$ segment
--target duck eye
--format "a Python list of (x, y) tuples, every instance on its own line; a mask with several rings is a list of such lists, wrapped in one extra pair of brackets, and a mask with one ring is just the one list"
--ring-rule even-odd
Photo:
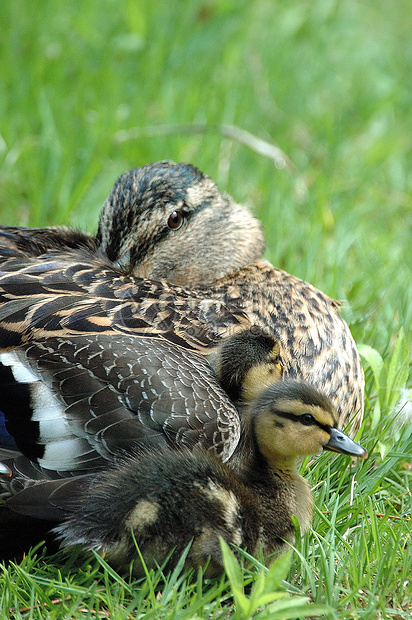
[(311, 414), (307, 413), (300, 416), (300, 419), (301, 423), (307, 426), (311, 425), (315, 423), (315, 419), (314, 418)]
[(170, 215), (167, 222), (168, 227), (173, 230), (177, 230), (178, 229), (182, 226), (183, 222), (183, 213), (178, 210), (174, 210)]

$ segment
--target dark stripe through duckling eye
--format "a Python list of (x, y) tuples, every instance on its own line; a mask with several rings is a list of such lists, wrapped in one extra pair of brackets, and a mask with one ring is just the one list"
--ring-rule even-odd
[(330, 425), (323, 424), (318, 421), (311, 414), (307, 413), (298, 415), (283, 411), (274, 410), (271, 412), (278, 416), (291, 420), (291, 421), (298, 422), (306, 426), (316, 425), (323, 430), (328, 433), (332, 430)]
[(311, 414), (307, 413), (300, 416), (300, 422), (306, 426), (316, 424), (316, 420), (315, 419)]

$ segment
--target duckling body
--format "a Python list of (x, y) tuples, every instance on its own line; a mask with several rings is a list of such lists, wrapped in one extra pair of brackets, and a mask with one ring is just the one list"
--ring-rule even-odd
[(134, 571), (139, 575), (142, 570), (134, 539), (149, 567), (161, 564), (169, 555), (168, 568), (173, 567), (185, 548), (192, 542), (186, 566), (199, 567), (210, 561), (209, 571), (213, 573), (222, 571), (219, 537), (254, 554), (260, 546), (266, 555), (283, 550), (294, 538), (292, 515), (298, 517), (302, 531), (307, 531), (311, 521), (312, 497), (308, 483), (298, 473), (298, 460), (303, 456), (327, 449), (364, 457), (367, 453), (335, 427), (336, 417), (329, 401), (310, 386), (292, 381), (281, 381), (266, 389), (243, 417), (241, 441), (232, 457), (236, 464), (225, 464), (211, 452), (200, 448), (193, 451), (166, 449), (133, 454), (102, 472), (71, 478), (47, 480), (47, 472), (37, 471), (37, 479), (30, 479), (31, 464), (24, 457), (13, 464), (13, 476), (8, 485), (13, 494), (6, 504), (13, 511), (46, 519), (53, 517), (62, 523), (55, 530), (65, 546), (80, 544), (85, 548), (98, 551), (117, 567), (124, 569), (134, 560)]
[[(162, 563), (174, 550), (167, 568), (172, 568), (188, 544), (193, 540), (188, 559), (188, 566), (199, 567), (209, 563), (209, 573), (221, 572), (222, 566), (219, 537), (255, 555), (259, 548), (267, 555), (285, 549), (285, 541), (294, 542), (294, 529), (291, 518), (292, 508), (299, 504), (299, 510), (304, 516), (302, 529), (307, 530), (310, 520), (312, 498), (308, 483), (302, 479), (273, 482), (269, 473), (262, 471), (254, 480), (252, 485), (245, 483), (232, 469), (210, 454), (203, 451), (187, 452), (169, 450), (165, 452), (148, 454), (129, 459), (117, 468), (101, 476), (82, 495), (90, 494), (91, 500), (56, 529), (65, 546), (79, 544), (105, 554), (107, 560), (125, 571), (132, 560), (136, 562), (135, 573), (142, 574), (131, 530), (147, 564), (151, 566)], [(113, 491), (116, 487), (119, 491), (113, 497)]]
[[(160, 162), (133, 170), (119, 178), (103, 208), (96, 237), (64, 228), (38, 229), (5, 228), (0, 234), (0, 348), (6, 375), (15, 374), (17, 366), (27, 367), (42, 382), (46, 373), (40, 360), (47, 356), (49, 368), (63, 364), (66, 382), (54, 379), (48, 384), (53, 397), (68, 407), (66, 397), (60, 393), (62, 385), (82, 386), (83, 406), (74, 386), (72, 399), (83, 412), (78, 413), (76, 435), (90, 435), (79, 427), (90, 418), (88, 409), (104, 383), (106, 393), (117, 394), (123, 381), (123, 372), (118, 365), (124, 350), (129, 361), (127, 376), (137, 384), (162, 369), (179, 383), (179, 371), (168, 366), (170, 358), (187, 359), (195, 386), (201, 374), (212, 391), (220, 390), (218, 378), (198, 364), (198, 355), (214, 360), (222, 339), (248, 328), (260, 329), (277, 343), (282, 377), (307, 381), (326, 392), (336, 408), (342, 427), (353, 418), (352, 433), (358, 429), (363, 413), (363, 375), (355, 345), (346, 324), (339, 315), (337, 303), (310, 285), (272, 266), (261, 258), (265, 242), (259, 224), (246, 209), (221, 193), (210, 179), (191, 165)], [(182, 429), (194, 408), (186, 398), (176, 393), (168, 398), (165, 410), (175, 412)], [(158, 383), (148, 401), (164, 397), (171, 385)], [(251, 399), (267, 384), (256, 376), (257, 387), (250, 392)], [(112, 428), (111, 410), (106, 410), (103, 423)], [(192, 389), (192, 402), (199, 403), (205, 398)], [(126, 418), (140, 413), (135, 408), (126, 406)], [(133, 350), (141, 361), (131, 372)], [(8, 428), (13, 427), (13, 414), (6, 413)], [(76, 454), (80, 468), (89, 458)], [(160, 353), (156, 364), (151, 364), (157, 349)], [(25, 421), (37, 423), (29, 414)], [(97, 383), (89, 380), (96, 375), (100, 378)], [(240, 398), (249, 399), (246, 391)], [(93, 418), (103, 415), (97, 410)], [(146, 349), (148, 361), (142, 356)], [(237, 404), (231, 398), (229, 406)]]
[[(79, 544), (105, 554), (109, 562), (125, 570), (131, 561), (135, 561), (134, 571), (139, 575), (142, 571), (131, 532), (132, 530), (146, 563), (151, 566), (161, 563), (172, 553), (168, 567), (172, 568), (188, 544), (193, 540), (187, 565), (197, 567), (207, 563), (210, 557), (210, 572), (218, 572), (221, 567), (219, 536), (228, 542), (247, 549), (252, 553), (257, 549), (262, 524), (258, 501), (259, 495), (243, 483), (231, 469), (214, 456), (203, 451), (169, 451), (149, 453), (131, 458), (93, 482), (89, 489), (91, 501), (84, 505), (80, 515), (77, 510), (56, 530), (65, 546)], [(281, 536), (286, 528), (291, 530), (291, 524), (279, 524), (278, 529)], [(119, 489), (115, 499), (112, 493), (114, 488)], [(80, 518), (83, 527), (75, 527)], [(101, 508), (111, 505), (108, 511)]]

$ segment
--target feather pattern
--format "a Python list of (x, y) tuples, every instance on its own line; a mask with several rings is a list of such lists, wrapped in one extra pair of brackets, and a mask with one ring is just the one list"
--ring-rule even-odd
[[(73, 442), (73, 456), (61, 445), (66, 469), (95, 468), (119, 451), (132, 449), (136, 443), (208, 446), (225, 460), (229, 458), (239, 438), (238, 396), (229, 398), (218, 381), (226, 374), (212, 371), (209, 360), (217, 372), (216, 358), (224, 342), (246, 329), (257, 329), (277, 344), (278, 378), (303, 380), (324, 391), (334, 404), (342, 427), (352, 420), (352, 433), (356, 432), (363, 415), (363, 374), (357, 350), (347, 325), (340, 316), (338, 304), (321, 291), (261, 259), (264, 243), (260, 225), (245, 208), (220, 192), (212, 180), (190, 165), (161, 162), (137, 168), (119, 178), (102, 210), (96, 236), (65, 228), (35, 229), (4, 227), (0, 231), (0, 355), (14, 355), (12, 364), (3, 356), (0, 378), (15, 396), (16, 407), (3, 389), (0, 404), (8, 429), (21, 450), (47, 467), (58, 468), (58, 452), (53, 444), (61, 431), (61, 444)], [(254, 394), (268, 383), (258, 372)], [(31, 381), (21, 373), (23, 366), (36, 377)], [(254, 356), (247, 356), (240, 364), (255, 365)], [(5, 435), (3, 444), (13, 441)]]
[(87, 550), (94, 549), (118, 567), (126, 570), (133, 560), (136, 574), (143, 572), (136, 553), (135, 540), (149, 565), (162, 564), (166, 556), (172, 554), (167, 568), (174, 566), (183, 550), (192, 542), (187, 565), (195, 567), (205, 564), (210, 556), (209, 568), (213, 573), (222, 571), (219, 537), (255, 554), (260, 546), (266, 554), (285, 550), (285, 541), (294, 544), (293, 514), (297, 517), (303, 532), (308, 529), (311, 517), (312, 501), (309, 484), (299, 475), (297, 467), (300, 458), (326, 449), (362, 457), (368, 456), (366, 451), (336, 428), (336, 415), (329, 400), (308, 385), (292, 381), (281, 381), (267, 387), (242, 417), (242, 438), (227, 465), (213, 453), (198, 446), (194, 449), (148, 448), (129, 454), (101, 472), (69, 475), (59, 472), (50, 472), (22, 456), (2, 462), (9, 474), (2, 482), (9, 491), (7, 509), (30, 518), (53, 520), (59, 524), (56, 530), (64, 545), (81, 544)]
[[(228, 460), (239, 439), (240, 425), (236, 409), (218, 382), (213, 370), (204, 358), (188, 349), (174, 346), (169, 341), (145, 337), (137, 338), (121, 335), (115, 339), (107, 334), (88, 334), (83, 336), (63, 336), (39, 340), (4, 356), (17, 377), (23, 362), (28, 371), (32, 410), (31, 422), (38, 425), (32, 452), (27, 444), (29, 440), (25, 427), (15, 415), (9, 425), (17, 444), (27, 454), (36, 458), (41, 465), (49, 469), (68, 470), (95, 468), (114, 455), (141, 443), (164, 442), (192, 447), (198, 444), (212, 447), (223, 460)], [(0, 395), (0, 408), (8, 410), (6, 391)], [(73, 459), (70, 458), (70, 446), (73, 446)]]

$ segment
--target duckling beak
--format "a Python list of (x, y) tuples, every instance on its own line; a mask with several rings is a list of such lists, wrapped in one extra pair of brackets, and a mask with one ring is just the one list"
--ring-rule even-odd
[(366, 458), (368, 456), (368, 452), (360, 445), (355, 442), (339, 429), (333, 427), (331, 430), (329, 442), (323, 446), (324, 450), (328, 450), (362, 458)]

